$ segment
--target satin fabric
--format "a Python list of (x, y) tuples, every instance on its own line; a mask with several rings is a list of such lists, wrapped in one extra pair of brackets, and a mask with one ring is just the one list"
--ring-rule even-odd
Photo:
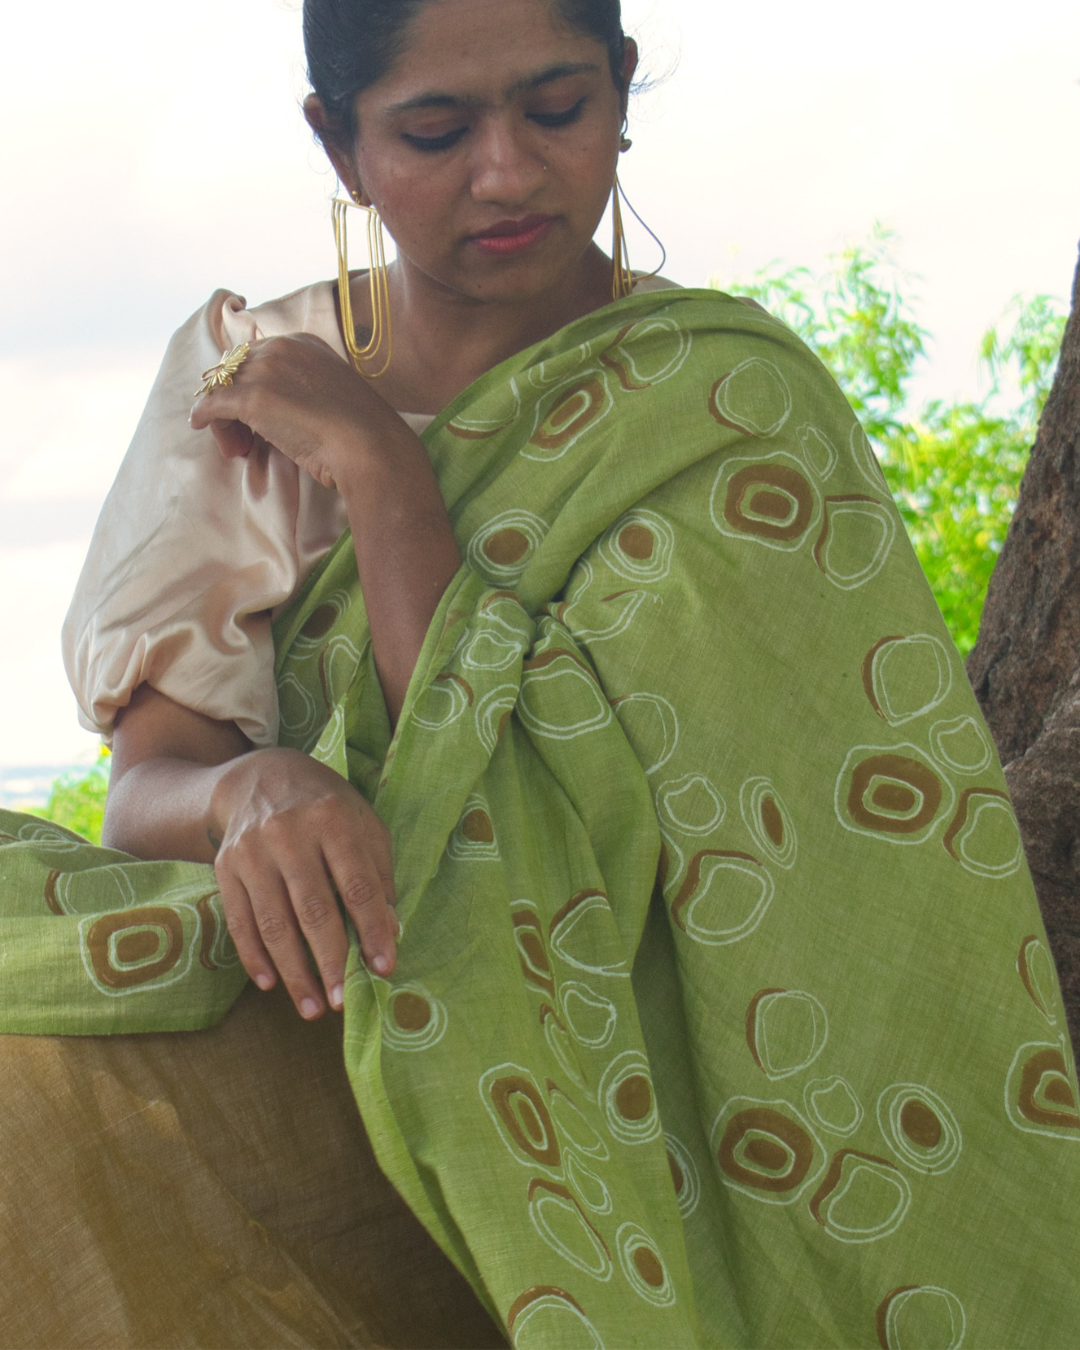
[[(222, 288), (174, 334), (123, 464), (101, 512), (63, 630), (63, 656), (83, 726), (109, 740), (117, 708), (125, 707), (138, 684), (146, 683), (180, 704), (217, 720), (233, 720), (256, 747), (277, 744), (279, 724), (270, 620), (299, 590), (347, 526), (344, 504), (334, 489), (322, 487), (277, 451), (266, 450), (243, 459), (223, 459), (209, 431), (194, 432), (187, 423), (200, 372), (218, 362), (223, 352), (243, 342), (298, 332), (316, 334), (347, 361), (337, 316), (335, 284), (325, 280), (249, 310), (243, 297)], [(642, 278), (636, 287), (640, 292), (674, 287), (665, 278)], [(401, 414), (418, 435), (434, 420), (428, 415)]]

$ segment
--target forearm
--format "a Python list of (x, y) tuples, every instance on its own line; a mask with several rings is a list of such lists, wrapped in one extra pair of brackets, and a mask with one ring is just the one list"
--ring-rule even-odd
[(107, 801), (102, 838), (103, 845), (146, 859), (175, 859), (212, 864), (220, 838), (213, 816), (214, 791), (231, 762), (210, 766), (175, 758), (149, 758), (131, 766), (111, 783)]
[(353, 536), (360, 582), (372, 638), (373, 654), (392, 725), (396, 723), (430, 623), (446, 589), (461, 566), (461, 557), (439, 487), (423, 444), (403, 426), (404, 435), (356, 458), (352, 472), (339, 481)]
[[(118, 711), (114, 734), (113, 770), (106, 811), (104, 843), (139, 857), (213, 863), (227, 923), (244, 967), (262, 989), (271, 989), (280, 972), (302, 1016), (318, 1017), (328, 1004), (340, 1010), (349, 942), (339, 908), (339, 897), (359, 933), (364, 956), (379, 974), (388, 975), (394, 967), (393, 871), (389, 832), (363, 798), (334, 771), (300, 751), (279, 747), (254, 749), (235, 723), (214, 720), (179, 704), (144, 684), (135, 690), (127, 707)], [(307, 952), (314, 955), (323, 979), (321, 992)]]

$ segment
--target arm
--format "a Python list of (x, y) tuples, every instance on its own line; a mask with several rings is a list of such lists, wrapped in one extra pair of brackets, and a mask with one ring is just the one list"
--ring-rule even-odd
[(233, 385), (200, 397), (191, 414), (194, 429), (211, 428), (224, 455), (247, 455), (258, 437), (274, 446), (322, 484), (336, 487), (345, 502), (372, 639), (373, 654), (392, 725), (396, 723), (427, 629), (442, 596), (460, 566), (461, 558), (434, 471), (422, 442), (374, 389), (317, 337), (299, 334), (255, 342)]
[[(392, 866), (388, 831), (365, 800), (337, 774), (301, 752), (278, 748), (254, 750), (233, 723), (213, 721), (142, 685), (117, 719), (103, 843), (144, 858), (177, 858), (214, 863), (227, 923), (245, 969), (260, 988), (271, 989), (280, 973), (299, 1011), (308, 1019), (324, 1013), (323, 990), (331, 1006), (341, 1008), (348, 942), (335, 891), (357, 927), (366, 961), (381, 976), (391, 973), (395, 959)], [(315, 957), (324, 990), (310, 970), (304, 941)]]
[(427, 630), (443, 595), (461, 565), (460, 554), (426, 449), (407, 425), (394, 414), (395, 428), (376, 444), (361, 443), (337, 482), (346, 504), (372, 642), (372, 650), (392, 727), (396, 725)]
[[(234, 724), (203, 717), (144, 686), (117, 720), (113, 777), (106, 820), (106, 842), (140, 856), (214, 861), (228, 924), (246, 969), (261, 988), (270, 988), (279, 972), (304, 1016), (318, 1016), (325, 1009), (304, 948), (305, 939), (315, 957), (330, 1004), (339, 1008), (348, 944), (334, 889), (356, 925), (366, 961), (381, 976), (394, 966), (393, 882), (388, 832), (365, 800), (339, 776), (305, 754), (281, 748), (253, 750)], [(396, 721), (431, 618), (461, 560), (426, 449), (396, 413), (324, 343), (305, 334), (254, 343), (235, 384), (198, 399), (190, 419), (195, 430), (210, 426), (225, 456), (246, 455), (258, 437), (276, 447), (317, 480), (342, 492), (352, 529), (376, 664), (391, 720)]]

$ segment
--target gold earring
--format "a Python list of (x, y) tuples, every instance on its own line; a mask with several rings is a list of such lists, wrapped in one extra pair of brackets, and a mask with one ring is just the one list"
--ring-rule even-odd
[(617, 301), (627, 297), (633, 293), (635, 280), (631, 270), (620, 202), (621, 188), (616, 174), (612, 197), (613, 241), (612, 256), (613, 269), (612, 288), (613, 300)]
[[(384, 234), (381, 218), (376, 210), (363, 204), (357, 191), (352, 191), (352, 202), (339, 197), (332, 202), (332, 217), (338, 261), (339, 298), (345, 345), (356, 370), (366, 379), (376, 379), (386, 373), (392, 359), (392, 328), (389, 303), (388, 273), (385, 258)], [(371, 338), (363, 348), (357, 345), (351, 299), (347, 251), (347, 212), (351, 205), (366, 211), (369, 259), (369, 278), (372, 314)], [(384, 344), (387, 352), (380, 368), (374, 371), (365, 368), (365, 363), (373, 363), (381, 355)]]

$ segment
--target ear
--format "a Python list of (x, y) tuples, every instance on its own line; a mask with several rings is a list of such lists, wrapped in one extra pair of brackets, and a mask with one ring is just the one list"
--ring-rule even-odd
[(639, 50), (636, 41), (629, 37), (625, 39), (624, 58), (622, 71), (623, 87), (624, 91), (622, 95), (622, 113), (625, 118), (628, 108), (629, 93), (639, 62)]
[(353, 157), (345, 151), (342, 143), (338, 138), (331, 120), (318, 96), (312, 92), (305, 99), (303, 105), (305, 119), (321, 143), (341, 182), (349, 194), (357, 193), (363, 205), (372, 205), (363, 189)]

